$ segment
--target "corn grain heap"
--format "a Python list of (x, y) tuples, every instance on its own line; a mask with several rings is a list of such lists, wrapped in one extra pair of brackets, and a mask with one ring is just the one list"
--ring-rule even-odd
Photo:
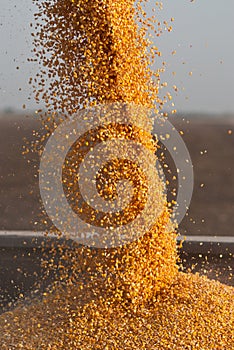
[[(55, 283), (45, 294), (42, 301), (33, 301), (28, 305), (18, 305), (15, 309), (0, 316), (1, 335), (0, 344), (1, 349), (187, 349), (233, 349), (233, 320), (233, 288), (221, 284), (196, 275), (178, 272), (177, 264), (176, 233), (170, 221), (170, 214), (163, 193), (159, 200), (164, 210), (149, 232), (136, 241), (117, 248), (98, 249), (94, 250), (74, 244), (72, 249), (65, 249), (61, 245), (62, 256), (57, 267), (52, 260), (45, 261), (47, 269), (60, 268), (60, 282)], [(158, 97), (161, 85), (160, 78), (160, 68), (156, 73), (151, 72), (149, 66), (154, 58), (161, 55), (157, 48), (152, 48), (146, 36), (147, 28), (153, 29), (157, 22), (156, 36), (161, 34), (162, 26), (153, 18), (147, 19), (140, 0), (136, 6), (132, 0), (66, 0), (38, 2), (39, 12), (36, 16), (38, 32), (35, 37), (35, 54), (41, 64), (41, 70), (35, 81), (36, 100), (45, 100), (47, 112), (42, 121), (49, 135), (60, 121), (76, 113), (78, 109), (103, 103), (131, 103), (161, 110), (166, 100), (166, 95), (162, 100)], [(102, 141), (112, 134), (141, 142), (151, 151), (153, 160), (157, 145), (153, 142), (149, 131), (144, 133), (117, 125), (108, 125), (98, 136)], [(67, 194), (72, 203), (74, 211), (79, 212), (79, 202), (74, 194), (77, 189), (74, 174), (77, 170), (76, 155), (78, 159), (83, 155), (80, 146), (70, 151), (69, 159), (63, 170)], [(107, 200), (113, 197), (113, 183), (118, 180), (119, 172), (115, 171), (109, 186), (100, 192)], [(135, 196), (129, 215), (134, 215), (134, 207), (140, 208), (145, 196)], [(133, 185), (141, 192), (148, 192), (144, 177)], [(108, 169), (117, 169), (120, 165), (117, 160)], [(105, 182), (100, 174), (99, 183), (101, 189)], [(127, 168), (125, 175), (130, 177), (132, 171)], [(165, 22), (166, 29), (171, 32), (171, 27)], [(79, 277), (85, 274), (85, 281)], [(137, 21), (143, 25), (139, 29)]]

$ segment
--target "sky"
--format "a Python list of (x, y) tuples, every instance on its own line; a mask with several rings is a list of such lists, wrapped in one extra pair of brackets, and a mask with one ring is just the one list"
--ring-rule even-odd
[[(234, 0), (229, 0), (163, 0), (164, 10), (157, 14), (159, 19), (168, 20), (172, 17), (175, 18), (171, 34), (166, 32), (159, 38), (154, 39), (155, 44), (163, 54), (163, 60), (167, 62), (167, 69), (161, 79), (168, 82), (168, 90), (173, 91), (172, 85), (178, 86), (178, 92), (173, 94), (173, 101), (177, 110), (183, 112), (189, 112), (219, 114), (234, 114), (233, 96), (234, 92), (234, 42), (233, 38), (234, 28)], [(33, 14), (36, 10), (31, 0), (0, 0), (1, 7), (0, 16), (0, 40), (1, 44), (0, 57), (0, 111), (10, 109), (22, 111), (22, 105), (26, 104), (27, 111), (38, 108), (32, 97), (29, 101), (31, 91), (28, 82), (30, 76), (34, 76), (37, 71), (37, 65), (27, 62), (27, 58), (31, 57), (32, 41), (30, 33), (31, 29), (29, 25), (33, 20)], [(149, 0), (147, 7), (149, 11), (154, 7), (155, 1)], [(153, 68), (155, 69), (161, 64), (158, 60)], [(171, 55), (173, 51), (177, 51), (175, 55)]]

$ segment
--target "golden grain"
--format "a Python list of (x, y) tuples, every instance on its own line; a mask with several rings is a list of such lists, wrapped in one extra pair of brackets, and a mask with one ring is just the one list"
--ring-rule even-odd
[[(233, 349), (234, 333), (233, 292), (232, 288), (196, 275), (178, 272), (175, 228), (170, 222), (170, 207), (165, 200), (164, 211), (151, 230), (138, 240), (123, 247), (97, 250), (73, 244), (72, 250), (63, 246), (50, 248), (54, 255), (58, 248), (61, 254), (59, 264), (54, 263), (56, 259), (44, 257), (43, 265), (47, 271), (56, 269), (60, 271), (60, 277), (43, 296), (42, 300), (32, 301), (30, 305), (21, 304), (15, 309), (0, 316), (1, 337), (0, 346), (2, 350), (69, 349), (130, 349), (200, 349), (210, 350), (219, 349)], [(159, 99), (159, 89), (167, 83), (161, 83), (160, 74), (165, 68), (152, 72), (149, 67), (153, 60), (162, 54), (157, 47), (152, 46), (147, 35), (147, 29), (153, 26), (156, 37), (162, 34), (162, 24), (153, 17), (148, 18), (144, 8), (144, 1), (140, 0), (135, 5), (133, 0), (88, 0), (36, 1), (38, 8), (34, 38), (34, 53), (41, 67), (36, 79), (32, 79), (37, 101), (44, 101), (47, 111), (43, 118), (43, 124), (49, 135), (59, 123), (82, 108), (100, 103), (127, 102), (154, 108), (158, 113), (166, 101)], [(105, 129), (98, 129), (94, 135), (86, 135), (83, 144), (87, 148), (114, 135), (140, 141), (150, 150), (154, 159), (156, 146), (149, 133), (112, 125)], [(109, 199), (115, 195), (115, 182), (120, 174), (118, 170), (119, 165), (131, 182), (132, 164), (121, 164), (117, 160), (108, 165), (100, 175), (98, 185), (99, 191), (104, 198)], [(67, 187), (67, 196), (73, 197), (77, 190), (74, 175), (83, 156), (81, 146), (70, 151), (64, 171), (64, 183)], [(123, 217), (116, 217), (116, 224), (124, 223), (144, 204), (147, 187), (143, 174), (137, 173), (135, 186), (139, 193), (132, 205), (132, 209)], [(90, 215), (90, 220), (97, 221), (97, 217), (84, 206), (79, 206), (79, 199), (73, 201), (73, 210), (82, 215)], [(103, 179), (110, 171), (113, 177), (106, 187)], [(165, 20), (163, 24), (168, 32), (173, 29)], [(162, 2), (157, 2), (158, 9), (162, 8)], [(171, 95), (167, 92), (167, 99), (171, 101)], [(85, 281), (81, 280), (81, 274), (85, 275)], [(102, 225), (107, 224), (103, 216)]]

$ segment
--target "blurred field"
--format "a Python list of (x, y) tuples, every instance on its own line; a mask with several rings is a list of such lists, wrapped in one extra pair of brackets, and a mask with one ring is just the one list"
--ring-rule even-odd
[[(177, 129), (184, 132), (183, 138), (190, 152), (194, 166), (195, 176), (194, 192), (190, 209), (188, 215), (183, 221), (180, 227), (181, 234), (196, 235), (216, 235), (233, 236), (234, 234), (234, 118), (205, 116), (186, 116), (186, 120), (177, 116), (171, 120)], [(43, 229), (43, 226), (34, 224), (41, 214), (37, 172), (39, 161), (37, 154), (32, 154), (28, 156), (22, 156), (23, 138), (30, 140), (34, 139), (33, 130), (40, 130), (40, 124), (36, 119), (10, 114), (0, 115), (0, 230), (24, 230)], [(228, 134), (228, 130), (233, 130), (232, 134)]]

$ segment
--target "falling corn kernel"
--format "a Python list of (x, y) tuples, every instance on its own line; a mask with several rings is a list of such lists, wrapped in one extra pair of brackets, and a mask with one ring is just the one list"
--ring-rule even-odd
[[(70, 248), (63, 242), (57, 247), (45, 246), (42, 266), (46, 274), (59, 272), (59, 276), (43, 294), (43, 298), (20, 303), (12, 310), (0, 316), (1, 337), (0, 348), (4, 350), (17, 349), (31, 350), (90, 349), (146, 350), (187, 349), (232, 349), (234, 341), (233, 288), (208, 279), (197, 274), (179, 272), (177, 262), (176, 229), (170, 218), (170, 207), (177, 202), (167, 203), (165, 198), (164, 210), (151, 228), (144, 236), (133, 242), (117, 248), (93, 249), (73, 243)], [(39, 8), (35, 17), (34, 52), (42, 68), (35, 79), (30, 81), (33, 86), (36, 101), (44, 101), (47, 113), (35, 112), (43, 117), (42, 122), (48, 137), (65, 119), (88, 106), (118, 102), (130, 103), (155, 109), (161, 113), (166, 102), (159, 97), (159, 91), (167, 83), (161, 83), (160, 74), (165, 68), (159, 68), (155, 73), (148, 68), (153, 63), (152, 52), (155, 59), (163, 54), (156, 48), (151, 48), (152, 44), (146, 34), (154, 23), (156, 36), (160, 36), (163, 29), (159, 21), (147, 19), (143, 1), (123, 0), (60, 0), (35, 2)], [(136, 140), (146, 146), (151, 155), (151, 161), (156, 159), (155, 153), (157, 146), (150, 133), (111, 124), (83, 137), (68, 152), (63, 171), (63, 184), (66, 189), (66, 196), (71, 202), (75, 214), (84, 215), (96, 224), (106, 225), (105, 216), (101, 218), (81, 204), (81, 198), (78, 187), (77, 172), (87, 149), (92, 149), (98, 142), (107, 140), (110, 136)], [(148, 190), (145, 177), (138, 173), (136, 168), (117, 159), (104, 167), (97, 177), (97, 186), (100, 196), (107, 200), (115, 198), (115, 184), (122, 174), (135, 186), (137, 194), (126, 215), (119, 215), (115, 220), (128, 220), (144, 203)], [(164, 20), (165, 29), (170, 32), (173, 28)], [(156, 2), (157, 12), (163, 7), (162, 2)], [(57, 248), (61, 254), (58, 262), (56, 257)], [(106, 177), (110, 172), (113, 176), (112, 181)], [(60, 235), (53, 226), (50, 231)], [(158, 194), (164, 200), (163, 194)]]

